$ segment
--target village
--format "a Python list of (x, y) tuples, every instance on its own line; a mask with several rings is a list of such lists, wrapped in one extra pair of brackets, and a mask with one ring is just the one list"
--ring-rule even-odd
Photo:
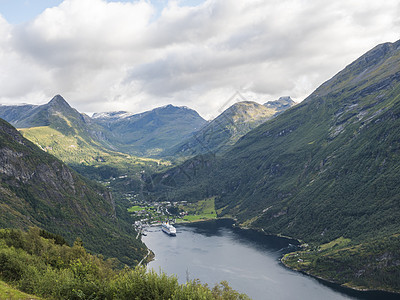
[(196, 203), (189, 203), (186, 201), (170, 201), (154, 202), (150, 203), (141, 201), (133, 200), (131, 201), (132, 205), (128, 210), (132, 218), (133, 223), (132, 225), (139, 231), (146, 227), (161, 225), (162, 222), (168, 222), (172, 224), (194, 222), (214, 219), (217, 217), (214, 204), (214, 198), (210, 198)]
[(140, 231), (144, 229), (145, 227), (161, 225), (162, 222), (168, 222), (172, 224), (183, 222), (184, 217), (188, 215), (188, 212), (183, 209), (187, 205), (187, 201), (175, 202), (166, 201), (160, 202), (154, 202), (150, 204), (144, 202), (134, 201), (132, 207), (128, 209), (128, 211), (133, 219), (134, 223), (133, 224), (136, 230)]

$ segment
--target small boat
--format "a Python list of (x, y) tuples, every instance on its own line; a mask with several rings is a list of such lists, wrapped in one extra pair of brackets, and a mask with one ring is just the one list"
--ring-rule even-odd
[(176, 236), (176, 228), (168, 223), (169, 222), (164, 222), (166, 223), (162, 223), (162, 231), (172, 236)]

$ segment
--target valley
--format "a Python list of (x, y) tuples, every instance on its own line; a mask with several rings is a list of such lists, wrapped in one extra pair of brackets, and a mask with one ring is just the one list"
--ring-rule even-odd
[(378, 45), (324, 83), (303, 101), (296, 105), (289, 96), (262, 104), (251, 101), (239, 101), (208, 122), (191, 108), (168, 105), (138, 114), (122, 111), (97, 113), (90, 117), (72, 108), (62, 96), (57, 95), (44, 105), (0, 106), (0, 131), (1, 227), (24, 229), (38, 227), (63, 237), (72, 245), (79, 238), (88, 251), (117, 259), (116, 266), (136, 266), (149, 253), (139, 234), (143, 226), (170, 220), (177, 224), (228, 218), (234, 220), (235, 227), (248, 228), (267, 235), (289, 237), (301, 241), (301, 248), (283, 256), (282, 262), (292, 269), (345, 286), (361, 290), (379, 290), (399, 293), (400, 256), (398, 251), (400, 243), (400, 83), (400, 42)]

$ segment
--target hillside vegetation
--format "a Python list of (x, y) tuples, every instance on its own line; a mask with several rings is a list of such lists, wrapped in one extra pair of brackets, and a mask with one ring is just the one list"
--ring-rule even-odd
[[(114, 260), (105, 260), (100, 256), (91, 255), (86, 251), (78, 239), (72, 247), (67, 246), (61, 237), (36, 228), (31, 228), (27, 233), (19, 230), (0, 229), (0, 279), (20, 290), (47, 299), (169, 299), (249, 299), (246, 295), (237, 293), (224, 282), (211, 289), (197, 281), (190, 281), (185, 284), (179, 284), (176, 277), (170, 277), (163, 273), (147, 272), (143, 266), (135, 269), (126, 268), (122, 270), (115, 270)], [(24, 299), (26, 295), (10, 288), (0, 281), (0, 295), (4, 292), (19, 298)]]

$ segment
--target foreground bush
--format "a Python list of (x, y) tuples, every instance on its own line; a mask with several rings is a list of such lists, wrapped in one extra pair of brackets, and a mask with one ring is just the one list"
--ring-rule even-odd
[(100, 256), (95, 256), (87, 253), (79, 240), (71, 247), (64, 243), (62, 238), (42, 231), (37, 228), (32, 228), (27, 232), (11, 229), (0, 229), (0, 279), (7, 282), (24, 292), (45, 298), (58, 299), (205, 299), (248, 299), (248, 296), (235, 292), (225, 281), (211, 289), (197, 281), (191, 281), (183, 285), (179, 284), (177, 278), (163, 273), (159, 274), (153, 271), (147, 271), (143, 266), (132, 269), (127, 267), (122, 270), (116, 270), (116, 260), (105, 260)]

